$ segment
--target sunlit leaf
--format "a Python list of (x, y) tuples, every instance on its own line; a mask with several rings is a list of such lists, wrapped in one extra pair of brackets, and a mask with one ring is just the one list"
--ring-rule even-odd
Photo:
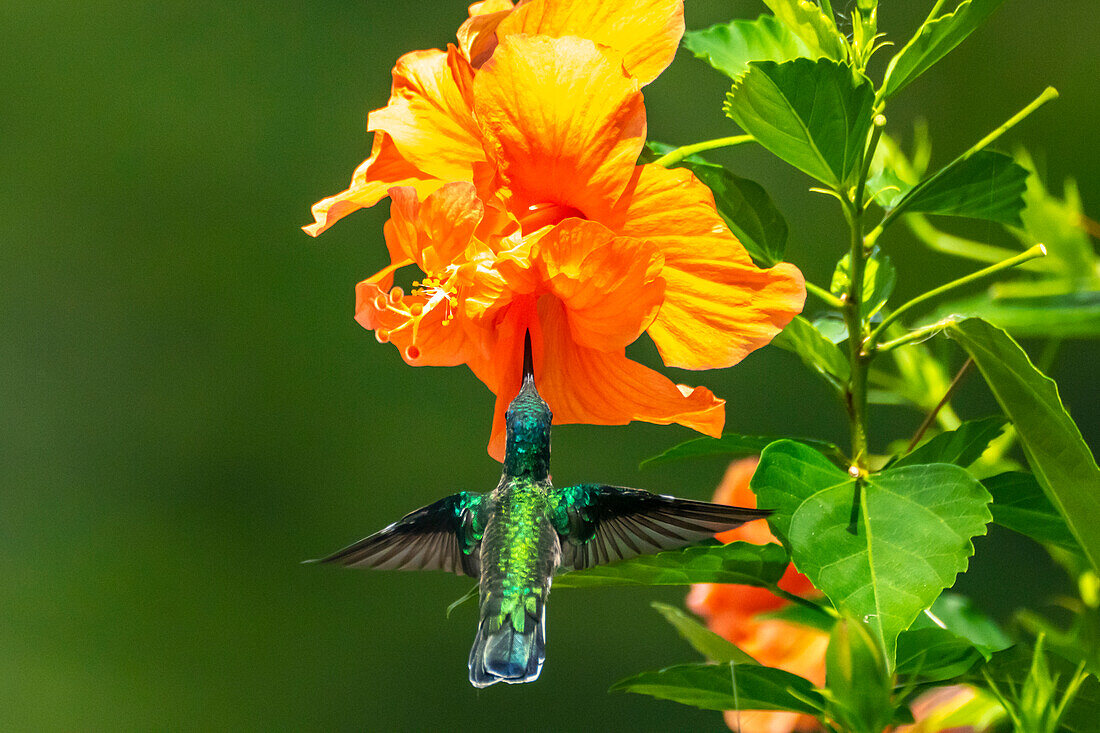
[(813, 714), (824, 707), (824, 701), (810, 681), (779, 669), (754, 665), (708, 664), (683, 664), (659, 670), (641, 673), (617, 682), (609, 690), (638, 693), (710, 710), (769, 710), (790, 711)]
[(768, 520), (775, 534), (789, 547), (794, 563), (843, 613), (867, 622), (892, 661), (896, 637), (966, 568), (973, 551), (972, 538), (987, 531), (989, 493), (961, 467), (944, 464), (919, 465), (888, 470), (862, 480), (854, 534), (850, 530), (857, 482), (810, 447), (781, 440), (766, 447), (751, 483), (761, 507), (777, 510)]
[(887, 98), (894, 95), (919, 76), (962, 42), (1002, 4), (1004, 0), (964, 0), (954, 11), (939, 16), (922, 25), (918, 32), (898, 53), (891, 61), (888, 67), (884, 84), (884, 94)]
[[(759, 184), (733, 174), (721, 166), (707, 162), (698, 156), (694, 155), (678, 163), (678, 167), (688, 168), (712, 191), (719, 214), (759, 266), (768, 267), (782, 261), (788, 236), (788, 225), (768, 194)], [(659, 155), (669, 152), (675, 147), (659, 143), (649, 143), (648, 147)]]
[(1080, 546), (1067, 526), (1065, 521), (1052, 504), (1033, 475), (1021, 472), (1009, 472), (986, 479), (982, 482), (994, 497), (994, 503), (991, 509), (994, 522), (1038, 541), (1051, 543), (1076, 552), (1081, 552)]
[(1011, 156), (994, 151), (982, 150), (953, 162), (906, 192), (894, 204), (893, 208), (902, 209), (909, 213), (925, 213), (982, 219), (1017, 226), (1022, 224), (1020, 213), (1025, 205), (1023, 194), (1026, 188), (1027, 170), (1015, 162)]
[(920, 320), (920, 324), (931, 323), (953, 316), (982, 318), (1020, 338), (1038, 337), (1055, 338), (1095, 338), (1100, 336), (1100, 291), (1082, 291), (1056, 295), (1002, 298), (983, 294), (945, 303)]
[(902, 632), (898, 637), (896, 672), (900, 675), (913, 676), (925, 681), (939, 681), (952, 679), (967, 672), (983, 659), (982, 654), (966, 639), (940, 627), (926, 627)]
[(693, 648), (708, 660), (715, 663), (734, 662), (741, 664), (759, 664), (756, 660), (731, 642), (709, 629), (697, 619), (678, 608), (664, 603), (654, 602), (650, 605), (661, 614)]
[(788, 163), (836, 189), (847, 183), (860, 162), (871, 123), (874, 88), (868, 79), (848, 66), (824, 59), (798, 59), (780, 64), (768, 61), (750, 63), (748, 71), (735, 81), (724, 106), (726, 114), (756, 139), (758, 143)]
[(977, 460), (993, 440), (1002, 433), (1007, 422), (1005, 418), (997, 416), (962, 423), (956, 430), (942, 432), (892, 463), (891, 467), (932, 463), (949, 463), (964, 467), (968, 467)]
[[(640, 468), (650, 467), (680, 460), (704, 457), (721, 457), (730, 459), (758, 454), (769, 444), (783, 438), (777, 436), (753, 436), (728, 433), (718, 438), (703, 437), (690, 440), (675, 446), (656, 456), (648, 458), (640, 464)], [(806, 443), (837, 461), (843, 463), (845, 459), (838, 447), (829, 442), (812, 439), (800, 439), (794, 439)]]
[(685, 32), (683, 39), (683, 46), (716, 69), (734, 78), (744, 72), (749, 62), (767, 60), (781, 63), (799, 57), (815, 58), (825, 55), (819, 48), (812, 48), (773, 16), (764, 15), (754, 20), (734, 20), (727, 24), (719, 24), (705, 30)]
[(611, 564), (565, 573), (555, 578), (554, 588), (582, 588), (600, 586), (665, 585), (687, 585), (695, 583), (733, 583), (757, 586), (772, 586), (781, 578), (789, 562), (786, 552), (777, 544), (756, 545), (742, 542), (727, 544), (711, 543), (637, 557)]
[[(896, 270), (887, 256), (876, 246), (866, 261), (863, 279), (861, 309), (865, 318), (871, 317), (881, 309), (891, 295), (896, 284)], [(848, 294), (850, 290), (850, 255), (846, 254), (842, 257), (834, 271), (830, 288), (831, 292), (839, 297)]]
[(835, 389), (842, 390), (850, 375), (850, 367), (847, 359), (839, 347), (823, 335), (807, 320), (801, 316), (796, 316), (780, 334), (773, 339), (772, 344), (795, 354), (807, 366), (825, 378)]
[(945, 592), (938, 597), (929, 610), (934, 620), (926, 613), (922, 613), (911, 628), (945, 628), (952, 633), (965, 639), (988, 659), (996, 652), (1009, 648), (1013, 644), (995, 621), (976, 607), (970, 599), (957, 593)]
[(1055, 382), (1036, 369), (1026, 354), (1005, 332), (979, 319), (972, 319), (950, 324), (946, 330), (973, 358), (1002, 408), (1014, 424), (1025, 453), (1039, 483), (1067, 523), (1094, 568), (1100, 567), (1100, 473), (1100, 469), (1077, 427), (1064, 408)]
[(764, 4), (796, 35), (805, 43), (823, 55), (838, 60), (846, 60), (846, 51), (844, 41), (832, 18), (825, 14), (818, 5), (810, 0), (763, 0)]

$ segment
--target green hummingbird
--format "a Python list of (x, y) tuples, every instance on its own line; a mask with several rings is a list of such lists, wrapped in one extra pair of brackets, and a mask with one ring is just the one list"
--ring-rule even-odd
[(419, 509), (374, 534), (319, 561), (354, 567), (407, 570), (442, 569), (479, 580), (480, 612), (478, 630), (467, 662), (472, 686), (482, 688), (502, 681), (513, 685), (537, 680), (545, 658), (545, 606), (554, 574), (682, 547), (767, 515), (769, 511), (675, 498), (635, 489), (588, 483), (555, 489), (549, 471), (552, 412), (535, 388), (530, 333), (526, 334), (522, 386), (506, 412), (506, 450), (501, 480), (488, 495), (463, 491)]

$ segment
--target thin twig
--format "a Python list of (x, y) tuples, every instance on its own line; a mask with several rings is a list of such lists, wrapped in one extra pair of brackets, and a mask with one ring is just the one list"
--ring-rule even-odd
[(973, 358), (971, 357), (966, 360), (953, 379), (939, 402), (929, 413), (919, 427), (906, 448), (905, 453), (910, 453), (915, 447), (936, 418), (938, 414), (948, 402), (973, 363)]

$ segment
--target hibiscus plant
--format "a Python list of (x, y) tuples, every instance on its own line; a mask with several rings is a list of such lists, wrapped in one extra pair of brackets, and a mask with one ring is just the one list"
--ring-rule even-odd
[[(415, 51), (398, 60), (390, 103), (369, 116), (375, 147), (345, 190), (314, 205), (314, 237), (352, 211), (391, 199), (384, 233), (392, 264), (357, 286), (356, 319), (412, 365), (467, 365), (497, 396), (490, 454), (501, 457), (504, 411), (519, 387), (524, 334), (531, 333), (539, 389), (559, 422), (616, 425), (634, 420), (682, 424), (706, 434), (651, 459), (651, 464), (710, 456), (759, 457), (732, 467), (723, 501), (773, 509), (766, 528), (741, 530), (714, 543), (563, 575), (554, 588), (615, 584), (696, 585), (689, 605), (704, 621), (672, 606), (657, 607), (704, 660), (643, 672), (612, 687), (726, 713), (731, 728), (790, 731), (797, 726), (870, 733), (891, 729), (1095, 730), (1100, 705), (1100, 469), (1044, 368), (1061, 340), (1100, 334), (1100, 267), (1072, 186), (1060, 197), (1041, 184), (1026, 151), (999, 152), (1003, 137), (1058, 94), (1050, 88), (945, 165), (932, 166), (924, 127), (890, 116), (893, 101), (997, 11), (1003, 0), (938, 0), (909, 39), (885, 39), (877, 32), (877, 0), (854, 0), (837, 14), (828, 0), (763, 0), (771, 13), (684, 34), (683, 0), (593, 3), (576, 0), (489, 0), (476, 3), (447, 51)], [(729, 367), (768, 343), (789, 351), (826, 382), (851, 425), (848, 443), (724, 432), (724, 402), (704, 386), (686, 387), (626, 357), (625, 348), (645, 332), (667, 366), (701, 370)], [(1067, 625), (1025, 608), (1012, 629), (1003, 629), (952, 588), (991, 522), (1036, 539), (1076, 581)], [(812, 191), (833, 197), (850, 233), (829, 286), (810, 283), (783, 255), (789, 227), (762, 186), (702, 157), (709, 149), (757, 145), (814, 180)], [(730, 136), (679, 147), (648, 141), (642, 87), (661, 74), (681, 44), (731, 81), (724, 105)], [(892, 297), (897, 274), (889, 256), (893, 233), (904, 226), (930, 249), (960, 257), (960, 276), (905, 302)], [(955, 389), (968, 372), (981, 373), (1002, 414), (965, 417), (951, 404)], [(869, 405), (902, 405), (926, 416), (915, 435), (874, 435)], [(949, 233), (953, 217), (1002, 225), (1020, 247), (995, 246)], [(399, 269), (414, 265), (423, 273), (405, 289), (394, 284)], [(788, 650), (774, 655), (761, 634), (784, 637)], [(875, 54), (892, 55), (882, 75), (867, 71)], [(1045, 344), (1036, 362), (1015, 339)], [(991, 286), (975, 295), (958, 296), (973, 283)]]

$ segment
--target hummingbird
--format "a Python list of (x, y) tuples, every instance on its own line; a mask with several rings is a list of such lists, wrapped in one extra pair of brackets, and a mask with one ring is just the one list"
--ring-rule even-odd
[(416, 510), (383, 529), (319, 561), (364, 569), (443, 570), (478, 579), (480, 606), (478, 628), (468, 660), (469, 680), (478, 689), (500, 682), (515, 684), (537, 680), (545, 659), (545, 618), (548, 595), (554, 575), (638, 556), (683, 547), (770, 514), (767, 510), (743, 508), (678, 498), (625, 487), (589, 483), (555, 489), (550, 478), (550, 439), (552, 412), (535, 387), (530, 332), (526, 332), (521, 389), (506, 411), (506, 449), (501, 479), (492, 493), (460, 492)]

